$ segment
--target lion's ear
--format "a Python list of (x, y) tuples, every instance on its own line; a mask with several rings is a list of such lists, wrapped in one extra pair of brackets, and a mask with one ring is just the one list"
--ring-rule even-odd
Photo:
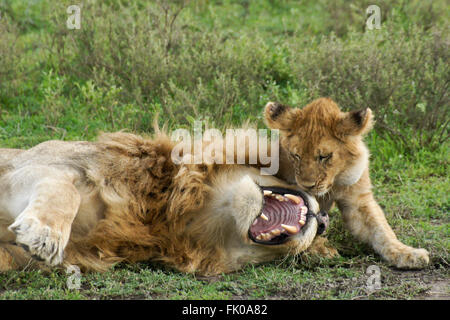
[(339, 133), (343, 135), (362, 135), (368, 133), (372, 129), (373, 125), (373, 116), (372, 112), (370, 108), (366, 108), (364, 109), (358, 110), (345, 113), (339, 122), (338, 127)]
[(264, 111), (264, 116), (267, 124), (269, 128), (274, 129), (287, 130), (291, 129), (294, 123), (298, 116), (298, 112), (300, 112), (300, 109), (296, 109), (289, 107), (277, 102), (270, 102), (266, 104)]

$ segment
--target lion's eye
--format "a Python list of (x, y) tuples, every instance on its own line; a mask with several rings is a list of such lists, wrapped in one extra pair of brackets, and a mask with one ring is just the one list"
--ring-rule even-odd
[(323, 163), (329, 161), (327, 160), (331, 159), (332, 155), (332, 153), (331, 153), (327, 155), (319, 155), (319, 162)]

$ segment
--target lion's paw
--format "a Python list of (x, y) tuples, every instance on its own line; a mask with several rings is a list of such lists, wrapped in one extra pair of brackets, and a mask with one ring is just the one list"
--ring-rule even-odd
[(63, 260), (65, 244), (61, 232), (53, 230), (48, 226), (44, 225), (39, 221), (37, 219), (28, 217), (23, 219), (18, 219), (8, 228), (16, 234), (16, 243), (28, 251), (35, 258), (39, 260), (43, 260), (47, 263), (53, 266), (60, 264)]
[(429, 252), (424, 249), (419, 249), (408, 247), (406, 249), (400, 250), (389, 259), (397, 268), (406, 269), (415, 269), (424, 268), (429, 262)]

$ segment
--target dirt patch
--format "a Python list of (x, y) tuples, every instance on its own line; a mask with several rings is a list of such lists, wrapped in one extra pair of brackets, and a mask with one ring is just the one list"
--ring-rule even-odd
[(435, 281), (431, 283), (431, 287), (422, 297), (418, 297), (427, 300), (450, 300), (450, 282), (448, 279), (444, 279), (446, 280)]
[(411, 281), (415, 283), (424, 289), (421, 293), (412, 297), (413, 299), (422, 300), (450, 300), (450, 275), (448, 269), (430, 269), (421, 271), (408, 271), (404, 272), (400, 271), (394, 271), (393, 274), (396, 277), (402, 282)]

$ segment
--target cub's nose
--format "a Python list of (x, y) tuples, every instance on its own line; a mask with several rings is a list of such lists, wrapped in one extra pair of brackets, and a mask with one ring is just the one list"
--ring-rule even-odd
[(315, 186), (315, 182), (314, 184), (307, 184), (303, 183), (302, 182), (301, 187), (308, 191), (312, 190)]
[(275, 120), (281, 113), (283, 113), (286, 108), (285, 106), (278, 102), (268, 102), (264, 108), (267, 115), (269, 115), (271, 119)]

